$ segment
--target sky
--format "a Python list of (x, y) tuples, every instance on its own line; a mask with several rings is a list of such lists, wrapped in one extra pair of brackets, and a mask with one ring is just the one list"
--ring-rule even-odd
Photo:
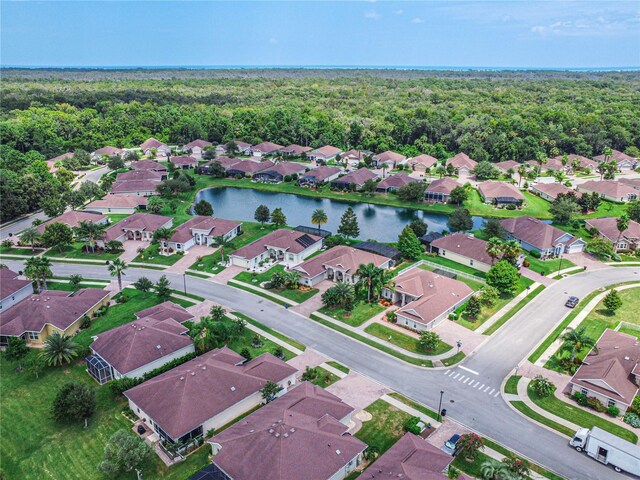
[(365, 66), (595, 68), (640, 67), (640, 2), (610, 1), (433, 1), (396, 2), (386, 1), (232, 1), (12, 1), (0, 0), (0, 64), (4, 66), (290, 66)]

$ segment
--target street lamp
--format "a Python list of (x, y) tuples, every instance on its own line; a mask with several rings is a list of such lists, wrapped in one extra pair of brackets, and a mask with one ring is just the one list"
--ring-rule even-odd
[(186, 280), (186, 273), (183, 273), (183, 285), (185, 297), (187, 295)]
[(562, 252), (560, 252), (559, 261), (560, 259), (559, 264), (557, 274), (558, 275), (561, 269), (562, 261)]
[(444, 395), (444, 391), (441, 390), (440, 393), (440, 398), (438, 410), (438, 421), (441, 421), (442, 419), (441, 413), (443, 396)]
[(462, 344), (461, 340), (457, 340), (456, 343), (457, 349), (457, 353), (461, 352), (460, 351), (461, 346), (462, 348)]

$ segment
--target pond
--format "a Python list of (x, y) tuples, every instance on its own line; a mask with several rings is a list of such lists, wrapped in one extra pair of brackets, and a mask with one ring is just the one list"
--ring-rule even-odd
[[(254, 212), (259, 205), (264, 204), (271, 210), (278, 207), (282, 209), (289, 225), (295, 226), (299, 225), (312, 226), (310, 219), (314, 209), (323, 209), (328, 217), (328, 223), (321, 227), (336, 234), (343, 213), (348, 207), (352, 207), (357, 216), (360, 229), (360, 239), (367, 240), (371, 239), (383, 242), (395, 242), (403, 228), (414, 219), (421, 219), (427, 223), (429, 231), (440, 231), (448, 229), (446, 215), (429, 213), (425, 211), (361, 203), (352, 203), (329, 199), (315, 198), (292, 194), (278, 193), (249, 189), (228, 187), (202, 189), (194, 201), (206, 200), (213, 205), (215, 217), (244, 221), (254, 221)], [(473, 220), (473, 229), (482, 228), (483, 218), (475, 216)]]

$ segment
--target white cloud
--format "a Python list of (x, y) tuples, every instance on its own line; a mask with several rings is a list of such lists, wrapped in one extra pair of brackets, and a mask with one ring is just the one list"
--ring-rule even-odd
[(422, 18), (416, 17), (411, 20), (411, 23), (416, 24), (420, 24), (424, 23), (424, 20)]
[(269, 43), (272, 44), (277, 44), (278, 42), (278, 40), (276, 38), (272, 37), (269, 39)]
[(373, 10), (367, 12), (366, 11), (364, 15), (365, 17), (366, 18), (376, 20), (380, 19), (383, 16), (377, 12)]

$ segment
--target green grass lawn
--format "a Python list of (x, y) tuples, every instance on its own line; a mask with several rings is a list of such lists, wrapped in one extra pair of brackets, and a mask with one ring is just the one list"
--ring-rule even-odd
[[(67, 291), (71, 292), (77, 290), (72, 287), (70, 283), (51, 281), (47, 281), (47, 289), (52, 290)], [(104, 284), (101, 285), (95, 284), (80, 283), (78, 289), (87, 288), (95, 288), (102, 289), (104, 286)]]
[(371, 318), (385, 310), (385, 307), (377, 303), (367, 303), (363, 301), (358, 301), (350, 314), (346, 312), (343, 308), (332, 308), (324, 307), (319, 310), (322, 313), (347, 324), (351, 326), (358, 327)]
[(400, 394), (396, 392), (392, 392), (388, 394), (388, 395), (395, 399), (416, 410), (435, 420), (438, 420), (438, 413), (435, 411)]
[[(469, 286), (472, 290), (477, 291), (481, 289), (485, 285), (482, 281), (478, 280), (473, 280), (461, 275), (457, 276), (457, 280), (462, 282)], [(434, 267), (427, 265), (422, 264), (418, 268), (429, 271), (433, 271), (438, 267)]]
[(592, 213), (588, 215), (582, 215), (578, 218), (588, 218), (611, 217), (619, 217), (626, 213), (626, 204), (622, 203), (616, 203), (605, 200), (602, 200), (596, 212)]
[(375, 446), (378, 450), (380, 455), (387, 451), (390, 447), (404, 435), (403, 423), (412, 417), (410, 414), (402, 411), (382, 400), (377, 400), (364, 410), (372, 415), (372, 419), (363, 423), (361, 429), (354, 435), (369, 446)]
[(456, 456), (451, 465), (463, 472), (474, 477), (483, 479), (481, 469), (482, 464), (491, 458), (486, 454), (480, 451), (481, 452), (477, 452), (473, 461), (469, 462), (465, 459), (463, 455)]
[(534, 257), (530, 255), (526, 255), (526, 259), (530, 264), (529, 269), (537, 273), (544, 273), (544, 275), (548, 275), (552, 273), (572, 267), (576, 266), (574, 263), (567, 259), (558, 259), (542, 260)]
[(506, 383), (505, 382), (504, 392), (508, 394), (517, 394), (517, 387), (519, 380), (523, 377), (519, 376), (517, 376), (513, 375), (515, 376), (510, 376)]
[(31, 256), (40, 254), (44, 249), (38, 248), (33, 250), (29, 247), (8, 247), (0, 246), (0, 255), (14, 255)]
[(62, 248), (61, 250), (57, 248), (50, 249), (47, 253), (47, 256), (58, 258), (69, 258), (87, 260), (113, 260), (117, 258), (122, 254), (118, 253), (93, 253), (84, 251), (83, 248), (86, 244), (83, 242), (75, 242), (70, 245)]
[(109, 213), (104, 215), (110, 219), (112, 225), (113, 224), (117, 223), (120, 221), (129, 216), (131, 215), (127, 214), (115, 214)]
[(550, 203), (537, 196), (525, 191), (521, 191), (525, 197), (524, 208), (513, 210), (509, 210), (505, 208), (497, 208), (490, 204), (485, 204), (476, 190), (471, 192), (468, 202), (465, 202), (464, 206), (469, 209), (472, 215), (476, 215), (488, 217), (493, 217), (510, 218), (528, 215), (536, 218), (545, 219), (551, 218), (549, 211)]
[(261, 323), (241, 313), (237, 312), (232, 312), (236, 317), (241, 318), (247, 322), (274, 336), (275, 337), (302, 351), (303, 351), (307, 348), (302, 344)]
[(132, 262), (137, 263), (145, 263), (170, 266), (174, 264), (179, 260), (183, 258), (183, 256), (178, 254), (168, 255), (159, 255), (159, 244), (152, 244), (133, 259)]
[(315, 367), (318, 374), (317, 376), (311, 383), (322, 388), (326, 388), (341, 379), (338, 376), (330, 372), (323, 368), (318, 366), (319, 367)]
[[(228, 347), (238, 353), (241, 353), (245, 348), (250, 352), (252, 359), (264, 353), (271, 353), (273, 354), (278, 345), (274, 342), (262, 336), (261, 338), (263, 345), (259, 347), (252, 347), (252, 340), (256, 333), (246, 327), (243, 334), (241, 337), (235, 339), (228, 343)], [(282, 348), (284, 355), (284, 361), (289, 360), (297, 355), (295, 354), (285, 348)]]
[(328, 361), (327, 364), (340, 371), (346, 374), (347, 374), (351, 371), (347, 367), (335, 361)]
[[(252, 272), (242, 272), (235, 276), (234, 279), (257, 287), (264, 288), (259, 286), (264, 282), (268, 282), (275, 272), (285, 272), (285, 267), (279, 264), (263, 272), (256, 274)], [(317, 289), (311, 289), (307, 291), (296, 289), (283, 288), (281, 289), (265, 289), (265, 290), (284, 297), (297, 303), (301, 303), (307, 300), (320, 291)]]
[(451, 357), (442, 360), (443, 366), (448, 366), (453, 365), (461, 361), (465, 358), (465, 354), (462, 350)]
[(538, 396), (529, 384), (527, 391), (528, 395), (533, 402), (540, 407), (545, 410), (582, 427), (591, 429), (596, 426), (626, 440), (635, 444), (638, 439), (637, 435), (631, 431), (621, 426), (595, 415), (576, 405), (572, 405), (556, 398), (554, 395), (544, 398)]
[(377, 323), (373, 323), (365, 328), (365, 332), (399, 347), (411, 352), (429, 355), (436, 355), (447, 352), (452, 349), (452, 346), (440, 340), (434, 350), (430, 351), (423, 351), (419, 346), (418, 339), (409, 335), (405, 334), (381, 324)]
[(537, 422), (542, 424), (554, 430), (555, 430), (568, 437), (572, 437), (575, 431), (563, 425), (557, 423), (549, 419), (545, 416), (536, 412), (529, 407), (522, 401), (511, 401), (511, 405), (526, 416)]
[(469, 274), (479, 277), (484, 280), (486, 273), (475, 269), (469, 266), (458, 263), (449, 259), (438, 256), (430, 256), (426, 254), (422, 254), (421, 258), (428, 261), (463, 272)]

